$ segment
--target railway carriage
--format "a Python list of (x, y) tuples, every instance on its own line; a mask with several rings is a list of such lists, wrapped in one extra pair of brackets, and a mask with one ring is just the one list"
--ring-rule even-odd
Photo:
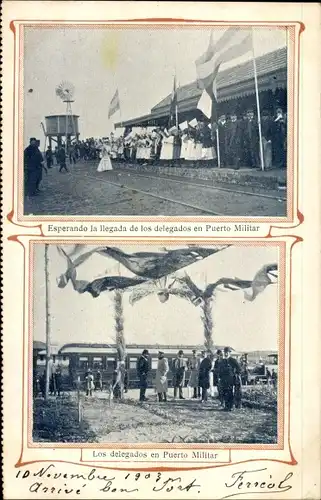
[[(102, 377), (103, 389), (106, 389), (113, 380), (114, 372), (117, 365), (118, 356), (115, 344), (95, 343), (69, 343), (64, 345), (56, 352), (52, 361), (52, 365), (57, 369), (58, 365), (62, 372), (63, 380), (63, 390), (70, 390), (75, 389), (78, 381), (84, 384), (86, 371), (90, 368), (94, 375), (100, 370)], [(126, 348), (127, 353), (125, 363), (128, 380), (127, 386), (131, 389), (139, 387), (139, 379), (137, 373), (137, 361), (144, 349), (148, 349), (150, 355), (149, 359), (150, 367), (150, 371), (148, 379), (148, 387), (154, 387), (159, 351), (163, 351), (169, 362), (168, 384), (171, 388), (173, 377), (172, 368), (173, 360), (181, 348), (184, 352), (186, 362), (192, 357), (192, 350), (196, 349), (198, 353), (205, 348), (201, 345), (176, 345), (152, 344), (148, 345), (130, 344)], [(45, 355), (38, 358), (36, 370), (40, 374), (45, 370)], [(187, 386), (190, 375), (190, 371), (187, 368), (185, 380)], [(214, 352), (218, 349), (222, 349), (222, 346), (216, 346)], [(236, 353), (232, 348), (234, 356)]]
[[(100, 371), (102, 375), (103, 387), (106, 387), (113, 379), (113, 374), (116, 367), (118, 357), (115, 344), (78, 344), (66, 344), (60, 348), (59, 355), (65, 359), (68, 359), (68, 373), (64, 370), (64, 378), (68, 376), (70, 388), (74, 387), (77, 380), (83, 381), (86, 373), (89, 368), (94, 372)], [(173, 360), (176, 357), (178, 350), (183, 349), (186, 356), (186, 360), (192, 356), (192, 349), (202, 350), (204, 346), (160, 345), (143, 345), (131, 344), (126, 347), (127, 354), (125, 362), (128, 378), (128, 388), (137, 388), (139, 384), (139, 380), (137, 374), (137, 362), (142, 353), (143, 349), (148, 349), (150, 356), (149, 360), (150, 364), (150, 372), (148, 380), (149, 387), (153, 387), (155, 378), (158, 360), (158, 351), (163, 351), (169, 362), (170, 371), (168, 375), (169, 386), (171, 385), (173, 376), (171, 369)], [(186, 383), (188, 382), (189, 376), (189, 371), (186, 372)]]

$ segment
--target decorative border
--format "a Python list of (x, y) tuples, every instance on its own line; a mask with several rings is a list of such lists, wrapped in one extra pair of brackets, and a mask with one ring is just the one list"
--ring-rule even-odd
[[(286, 442), (291, 460), (287, 461), (269, 458), (255, 458), (244, 461), (270, 460), (294, 465), (297, 463), (291, 451), (290, 436), (290, 415), (291, 381), (290, 377), (291, 365), (291, 306), (288, 307), (289, 316), (286, 312), (286, 290), (291, 289), (292, 270), (291, 253), (293, 245), (302, 240), (292, 236), (292, 242), (269, 240), (263, 239), (255, 242), (242, 239), (235, 239), (232, 244), (236, 246), (274, 246), (279, 248), (280, 277), (279, 292), (280, 327), (279, 332), (279, 362), (280, 372), (278, 392), (278, 441), (277, 445), (248, 444), (222, 445), (210, 444), (197, 444), (187, 445), (176, 443), (168, 445), (154, 443), (142, 444), (135, 443), (117, 444), (117, 448), (154, 449), (227, 449), (231, 452), (235, 450), (283, 450)], [(23, 321), (24, 326), (23, 343), (23, 354), (22, 367), (23, 371), (22, 388), (22, 421), (21, 452), (16, 467), (30, 463), (22, 461), (25, 447), (32, 449), (84, 449), (113, 448), (115, 444), (85, 443), (48, 443), (35, 445), (31, 439), (32, 431), (31, 427), (32, 417), (32, 384), (30, 378), (25, 376), (32, 372), (32, 365), (33, 309), (31, 297), (33, 297), (33, 279), (32, 275), (35, 245), (48, 243), (53, 244), (74, 244), (78, 243), (95, 244), (102, 244), (102, 241), (92, 240), (60, 240), (48, 238), (43, 239), (24, 234), (9, 237), (9, 240), (20, 243), (23, 248), (24, 256), (24, 288)], [(143, 239), (121, 241), (122, 245), (159, 245), (159, 240), (147, 242)], [(163, 240), (162, 244), (178, 246), (184, 244), (184, 239)], [(195, 239), (195, 243), (213, 245), (217, 242), (212, 239), (199, 241)], [(228, 464), (224, 464), (196, 467), (197, 469), (215, 467), (238, 463), (230, 461)], [(186, 467), (175, 468), (169, 466), (162, 470), (186, 470)], [(147, 462), (143, 470), (160, 470), (160, 467), (153, 469), (147, 466), (152, 462)], [(231, 240), (223, 241), (219, 240), (219, 244), (231, 243)], [(24, 240), (19, 237), (29, 237), (26, 247)], [(106, 467), (113, 469), (111, 462), (106, 462)], [(113, 240), (107, 240), (103, 243), (113, 245)], [(118, 470), (138, 470), (137, 468), (131, 469), (126, 467)], [(287, 422), (288, 431), (285, 435), (285, 422)], [(288, 379), (288, 384), (285, 389), (285, 380)], [(31, 462), (47, 461), (39, 459)], [(83, 461), (81, 450), (80, 461)], [(288, 411), (286, 416), (285, 412), (286, 406)], [(25, 280), (28, 275), (30, 280)], [(83, 465), (90, 463), (86, 461)], [(291, 297), (288, 302), (291, 304)], [(285, 276), (289, 276), (288, 281)]]
[[(14, 97), (13, 144), (13, 156), (14, 160), (13, 171), (12, 209), (7, 216), (8, 220), (14, 224), (24, 227), (37, 227), (41, 228), (41, 224), (33, 225), (35, 220), (42, 222), (46, 221), (67, 222), (98, 222), (102, 221), (127, 222), (146, 221), (155, 222), (187, 222), (191, 221), (208, 222), (233, 222), (282, 223), (301, 224), (304, 218), (298, 209), (298, 195), (299, 191), (298, 180), (298, 149), (299, 127), (299, 87), (300, 65), (300, 35), (305, 29), (303, 23), (294, 21), (280, 23), (274, 22), (225, 22), (221, 21), (213, 22), (199, 20), (150, 18), (152, 19), (134, 19), (123, 21), (92, 21), (88, 22), (80, 21), (47, 21), (17, 20), (11, 21), (10, 26), (14, 36), (14, 72), (13, 93)], [(286, 28), (288, 32), (288, 144), (287, 173), (287, 184), (288, 188), (287, 201), (287, 217), (265, 217), (261, 218), (249, 217), (197, 217), (163, 217), (133, 216), (127, 217), (117, 216), (113, 217), (99, 216), (95, 217), (79, 216), (23, 216), (23, 209), (23, 96), (23, 36), (25, 27), (43, 28), (66, 27), (70, 28), (97, 29), (151, 29), (151, 24), (153, 29), (168, 29), (180, 27), (182, 29), (200, 29), (211, 27), (244, 26)], [(15, 151), (18, 151), (18, 159), (16, 156)]]

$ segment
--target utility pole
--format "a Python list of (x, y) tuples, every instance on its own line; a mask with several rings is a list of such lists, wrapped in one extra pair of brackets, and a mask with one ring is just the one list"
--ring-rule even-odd
[(49, 245), (45, 243), (45, 299), (46, 319), (45, 323), (46, 327), (46, 378), (45, 395), (45, 399), (47, 399), (49, 394), (50, 374), (50, 369), (51, 347), (50, 314), (50, 296), (49, 292), (50, 288), (49, 267), (49, 259), (48, 255)]

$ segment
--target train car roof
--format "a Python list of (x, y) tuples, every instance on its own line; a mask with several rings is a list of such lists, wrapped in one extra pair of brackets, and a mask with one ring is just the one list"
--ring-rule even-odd
[[(59, 354), (103, 354), (116, 353), (116, 344), (78, 343), (70, 343), (62, 346), (59, 350)], [(144, 349), (148, 349), (151, 354), (158, 354), (159, 350), (161, 350), (169, 354), (170, 353), (176, 354), (178, 350), (182, 349), (185, 352), (190, 354), (194, 348), (198, 351), (204, 350), (204, 346), (200, 345), (181, 345), (147, 344), (143, 345), (137, 344), (127, 344), (127, 351), (128, 355), (133, 354), (141, 354)], [(215, 346), (214, 351), (218, 349), (223, 349), (223, 346)], [(231, 348), (232, 352), (235, 353), (235, 349)]]

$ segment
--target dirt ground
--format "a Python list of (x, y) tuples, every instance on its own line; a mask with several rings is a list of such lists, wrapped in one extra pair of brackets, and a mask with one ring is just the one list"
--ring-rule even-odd
[[(47, 174), (43, 174), (42, 191), (37, 197), (25, 199), (24, 208), (24, 215), (95, 215), (99, 216), (126, 215), (148, 215), (179, 216), (198, 215), (211, 212), (217, 215), (236, 216), (286, 216), (286, 203), (281, 198), (263, 198), (219, 190), (215, 189), (213, 181), (205, 181), (201, 184), (192, 185), (190, 180), (181, 178), (179, 183), (175, 182), (166, 175), (152, 175), (140, 176), (128, 166), (129, 171), (117, 169), (108, 172), (98, 173), (97, 168), (98, 162), (80, 163), (70, 167), (70, 172), (59, 173), (57, 166), (50, 169)], [(149, 196), (154, 194), (162, 198)], [(235, 190), (235, 185), (229, 188)]]
[[(81, 403), (83, 420), (79, 427), (80, 441), (107, 443), (115, 442), (138, 443), (151, 442), (158, 443), (277, 443), (277, 415), (276, 411), (246, 407), (230, 412), (224, 412), (216, 398), (204, 404), (197, 400), (188, 399), (174, 401), (170, 396), (167, 403), (160, 403), (156, 401), (156, 396), (151, 390), (148, 395), (149, 401), (141, 404), (137, 399), (137, 391), (130, 391), (121, 402), (114, 400), (110, 402), (106, 393), (96, 393), (91, 397), (81, 396)], [(66, 400), (66, 404), (73, 408), (74, 415), (77, 407), (75, 393)], [(72, 431), (69, 440), (66, 431), (60, 434), (60, 439), (63, 434), (63, 441), (77, 441), (77, 433)], [(55, 429), (47, 439), (55, 442)], [(46, 433), (42, 429), (41, 440), (46, 440)], [(39, 433), (35, 428), (34, 439), (38, 440)], [(60, 409), (54, 411), (59, 413), (66, 406), (60, 404)], [(78, 427), (76, 422), (73, 427)]]

